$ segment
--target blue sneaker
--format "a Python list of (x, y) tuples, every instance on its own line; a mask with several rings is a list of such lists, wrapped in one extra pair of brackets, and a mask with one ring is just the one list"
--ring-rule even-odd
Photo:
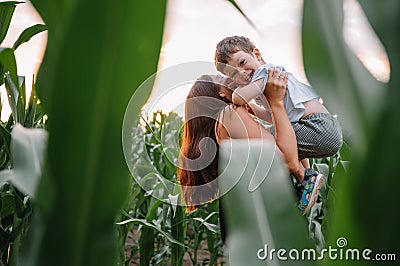
[(307, 213), (315, 203), (318, 197), (318, 195), (319, 191), (322, 186), (324, 178), (323, 175), (310, 168), (306, 168), (304, 179), (301, 184), (302, 187), (300, 193), (300, 201), (298, 206), (301, 211), (302, 211), (304, 216)]

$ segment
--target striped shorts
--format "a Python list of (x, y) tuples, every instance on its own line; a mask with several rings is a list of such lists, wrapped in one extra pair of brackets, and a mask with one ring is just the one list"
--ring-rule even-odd
[(328, 113), (313, 113), (315, 114), (310, 114), (296, 122), (291, 122), (297, 139), (299, 161), (306, 158), (318, 158), (329, 157), (337, 153), (341, 148), (343, 141), (342, 133), (340, 125), (337, 119)]

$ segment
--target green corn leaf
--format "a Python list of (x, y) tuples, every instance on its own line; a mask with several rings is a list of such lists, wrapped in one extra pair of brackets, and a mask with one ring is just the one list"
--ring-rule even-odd
[(144, 219), (131, 218), (118, 223), (116, 224), (121, 225), (128, 223), (140, 224), (149, 228), (156, 231), (164, 236), (172, 243), (185, 247), (188, 247), (183, 243), (181, 243), (172, 237), (169, 232), (163, 230), (159, 228), (152, 223), (147, 221)]
[(13, 50), (9, 48), (0, 48), (0, 84), (1, 86), (4, 82), (4, 73), (9, 72), (11, 77), (15, 84), (19, 84), (18, 83), (17, 69), (16, 62)]
[(329, 166), (327, 164), (323, 164), (317, 163), (315, 165), (317, 169), (316, 170), (320, 173), (324, 175), (326, 177), (328, 176), (329, 172)]
[(24, 123), (24, 126), (28, 128), (33, 127), (33, 126), (35, 123), (36, 108), (37, 106), (38, 100), (34, 83), (32, 83), (32, 88), (30, 97), (28, 102), (28, 106), (26, 111), (26, 115)]
[[(37, 103), (36, 106), (34, 121), (34, 125), (38, 124), (43, 117), (45, 116), (45, 112), (44, 111), (41, 103)], [(36, 92), (36, 89), (35, 90)]]
[(0, 124), (0, 134), (2, 141), (2, 142), (5, 146), (5, 150), (6, 150), (8, 156), (10, 157), (10, 149), (11, 137), (11, 133), (7, 130), (3, 124)]
[[(387, 84), (376, 85), (376, 81), (366, 78), (365, 71), (353, 62), (354, 55), (345, 48), (341, 30), (343, 6), (341, 1), (324, 1), (304, 0), (303, 46), (306, 71), (311, 82), (319, 85), (329, 97), (325, 99), (328, 104), (336, 105), (342, 109), (339, 118), (345, 121), (345, 129), (353, 128), (351, 135), (356, 139), (360, 137), (361, 141), (351, 142), (351, 152), (345, 145), (340, 154), (344, 160), (351, 158), (351, 168), (348, 161), (341, 161), (337, 166), (332, 181), (333, 190), (329, 193), (328, 206), (334, 205), (326, 218), (329, 223), (329, 243), (333, 246), (339, 236), (346, 237), (349, 247), (366, 247), (371, 250), (377, 250), (395, 254), (398, 244), (396, 238), (390, 236), (398, 235), (400, 216), (396, 211), (399, 198), (398, 160), (400, 127), (398, 121), (400, 106), (399, 79), (392, 77)], [(377, 34), (381, 40), (389, 58), (391, 73), (399, 73), (399, 51), (400, 39), (398, 33), (400, 2), (395, 0), (380, 2), (371, 0), (359, 1)], [(371, 210), (379, 210), (379, 215), (371, 215)], [(329, 261), (328, 265), (340, 264), (340, 261)], [(377, 102), (371, 104), (371, 99)], [(380, 93), (384, 96), (375, 95)], [(327, 91), (333, 89), (331, 93)], [(332, 94), (337, 94), (337, 98)]]
[[(157, 254), (155, 254), (152, 261), (151, 260), (152, 265), (162, 265), (165, 255), (167, 255), (170, 247), (169, 246), (165, 246), (158, 250)], [(171, 257), (171, 264), (173, 260)], [(175, 265), (179, 266), (177, 264), (173, 264), (171, 265)]]
[(39, 33), (44, 31), (47, 30), (47, 26), (42, 24), (37, 24), (27, 28), (23, 31), (15, 42), (12, 48), (14, 51), (22, 44), (29, 41), (32, 37)]
[(7, 232), (1, 227), (0, 228), (0, 249), (2, 250), (6, 250), (7, 248), (8, 243), (9, 245), (9, 237)]
[[(3, 105), (1, 95), (0, 96), (0, 115), (2, 113)], [(0, 71), (1, 73), (1, 69)]]
[(366, 69), (346, 44), (343, 38), (343, 1), (329, 1), (305, 0), (304, 5), (302, 41), (305, 70), (308, 78), (314, 88), (324, 99), (324, 103), (332, 113), (337, 113), (339, 120), (342, 124), (344, 132), (352, 136), (358, 134), (352, 141), (356, 152), (363, 152), (367, 147), (368, 129), (376, 120), (379, 116), (381, 106), (387, 94), (383, 84), (377, 81)]
[[(184, 227), (182, 224), (178, 224), (184, 219), (184, 210), (182, 206), (176, 206), (176, 210), (174, 211), (174, 215), (171, 219), (171, 234), (178, 242), (183, 243), (185, 238), (184, 231)], [(183, 258), (185, 251), (184, 247), (181, 245), (176, 244), (172, 243), (171, 246), (171, 261), (172, 265), (176, 265), (178, 266), (183, 265)]]
[(216, 232), (210, 231), (211, 230), (206, 230), (206, 237), (208, 250), (209, 250), (211, 254), (210, 259), (210, 265), (212, 265), (217, 261), (218, 257), (218, 242), (221, 237), (221, 230), (218, 222), (219, 216), (219, 200), (216, 200), (211, 203), (207, 204), (207, 208), (209, 212), (211, 212), (205, 219), (209, 221), (209, 223), (219, 226)]
[[(15, 213), (15, 202), (14, 197), (16, 196), (8, 192), (4, 192), (2, 193), (1, 194), (1, 206), (0, 213), (1, 213), (0, 217), (4, 218)], [(8, 226), (2, 225), (6, 227)]]
[(43, 166), (48, 135), (46, 131), (42, 129), (29, 129), (25, 128), (19, 124), (16, 124), (13, 128), (11, 135), (11, 148), (12, 170), (4, 170), (0, 172), (3, 179), (9, 181), (22, 192), (32, 197), (36, 197), (36, 191), (40, 176), (41, 176)]
[(154, 253), (155, 240), (156, 234), (155, 235), (156, 230), (152, 230), (154, 229), (145, 225), (141, 230), (141, 235), (139, 239), (139, 245), (140, 247), (139, 252), (140, 262), (139, 266), (145, 266), (150, 265), (151, 258), (153, 257)]
[(24, 2), (10, 1), (6, 1), (4, 2), (0, 2), (0, 44), (2, 43), (6, 36), (8, 31), (13, 14), (17, 4), (23, 3)]
[(200, 223), (199, 227), (204, 226), (210, 231), (213, 233), (218, 233), (219, 229), (219, 226), (216, 224), (210, 223), (206, 221), (210, 220), (216, 216), (218, 216), (218, 212), (212, 212), (205, 218), (204, 219), (200, 217), (195, 217), (192, 219), (200, 222)]
[(148, 211), (146, 215), (146, 219), (147, 221), (151, 221), (157, 218), (157, 210), (159, 207), (163, 202), (154, 198), (151, 198), (150, 203), (148, 209)]
[(14, 122), (13, 117), (11, 114), (10, 115), (6, 123), (5, 128), (10, 131), (11, 131), (11, 128)]
[(340, 156), (341, 160), (344, 160), (349, 161), (351, 158), (351, 149), (348, 144), (344, 141), (342, 146), (340, 150)]
[[(222, 143), (220, 147), (219, 168), (220, 175), (218, 182), (220, 187), (221, 199), (228, 231), (227, 236), (227, 244), (229, 252), (230, 265), (265, 265), (266, 261), (258, 258), (258, 252), (262, 258), (265, 253), (258, 251), (267, 245), (269, 250), (274, 249), (285, 248), (289, 250), (293, 248), (300, 250), (313, 247), (308, 235), (305, 221), (300, 212), (295, 206), (296, 201), (292, 183), (280, 157), (274, 155), (274, 144), (257, 140), (233, 140), (229, 143)], [(258, 178), (267, 174), (267, 176), (257, 189), (249, 192), (249, 184), (253, 177)], [(312, 262), (296, 261), (296, 265), (312, 264)], [(271, 168), (268, 172), (268, 168), (270, 160), (274, 160)], [(276, 257), (274, 261), (267, 260), (268, 264), (276, 262)]]
[(18, 86), (19, 96), (17, 104), (18, 104), (17, 109), (18, 107), (19, 120), (22, 125), (23, 124), (26, 118), (25, 116), (26, 114), (26, 94), (25, 77), (21, 76), (18, 76)]
[[(50, 120), (48, 126), (50, 135), (45, 169), (38, 193), (38, 204), (43, 207), (37, 215), (38, 223), (33, 222), (30, 233), (43, 232), (36, 240), (29, 243), (20, 259), (21, 264), (38, 265), (114, 265), (118, 256), (117, 251), (118, 244), (115, 218), (128, 196), (129, 183), (129, 173), (123, 155), (121, 141), (123, 115), (129, 99), (144, 80), (156, 72), (161, 45), (166, 6), (166, 1), (125, 1), (116, 3), (106, 0), (73, 1), (69, 0), (47, 1), (32, 1), (39, 12), (48, 28), (48, 44), (45, 58), (37, 79), (38, 88), (37, 93)], [(137, 115), (150, 94), (150, 89), (131, 111), (131, 115)], [(49, 198), (49, 192), (46, 186), (54, 189), (53, 197)]]
[(199, 226), (203, 226), (207, 228), (207, 230), (211, 231), (213, 233), (217, 233), (219, 231), (219, 227), (218, 225), (206, 222), (200, 218), (195, 218), (193, 219), (201, 222), (201, 225)]
[(18, 111), (19, 93), (18, 87), (17, 86), (14, 82), (9, 73), (5, 73), (5, 85), (8, 96), (8, 99), (12, 113), (13, 118), (16, 123), (20, 122), (20, 115)]
[(25, 94), (25, 81), (24, 77), (18, 77), (18, 83), (14, 83), (14, 81), (8, 71), (5, 75), (5, 85), (8, 96), (9, 103), (11, 108), (13, 118), (16, 123), (23, 123), (25, 120), (25, 101), (26, 103)]

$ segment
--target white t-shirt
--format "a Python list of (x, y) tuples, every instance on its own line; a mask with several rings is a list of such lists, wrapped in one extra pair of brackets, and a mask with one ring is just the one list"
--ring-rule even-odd
[[(314, 91), (311, 87), (299, 81), (290, 73), (288, 73), (288, 83), (286, 93), (284, 99), (284, 106), (289, 118), (290, 122), (297, 122), (304, 114), (306, 110), (303, 103), (308, 101), (319, 97)], [(264, 90), (267, 82), (268, 74), (268, 69), (275, 66), (269, 63), (261, 66), (255, 71), (252, 80), (253, 82), (259, 79), (264, 78), (263, 90)], [(262, 94), (254, 99), (256, 103), (262, 106), (267, 110), (269, 110), (268, 103), (264, 95)], [(281, 68), (282, 71), (284, 68), (280, 66), (276, 66)]]

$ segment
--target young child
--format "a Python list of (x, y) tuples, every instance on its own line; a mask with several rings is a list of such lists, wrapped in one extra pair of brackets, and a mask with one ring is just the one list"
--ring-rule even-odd
[[(342, 144), (342, 133), (339, 123), (318, 100), (318, 96), (311, 87), (298, 81), (294, 76), (288, 73), (289, 77), (286, 94), (284, 100), (284, 106), (295, 133), (297, 141), (299, 161), (307, 168), (304, 180), (299, 207), (302, 210), (308, 201), (305, 197), (313, 190), (316, 180), (319, 175), (309, 168), (308, 158), (319, 158), (331, 156), (338, 152)], [(271, 113), (268, 106), (268, 102), (266, 97), (268, 93), (265, 89), (269, 69), (274, 68), (274, 65), (265, 63), (259, 51), (255, 46), (248, 38), (241, 36), (232, 36), (224, 39), (217, 44), (215, 55), (215, 62), (217, 70), (233, 79), (238, 86), (235, 90), (232, 96), (232, 102), (237, 105), (249, 105), (256, 116), (272, 124)], [(259, 106), (250, 103), (253, 98)], [(274, 134), (273, 127), (271, 127), (271, 133)], [(283, 67), (279, 67), (281, 71), (284, 71)]]

